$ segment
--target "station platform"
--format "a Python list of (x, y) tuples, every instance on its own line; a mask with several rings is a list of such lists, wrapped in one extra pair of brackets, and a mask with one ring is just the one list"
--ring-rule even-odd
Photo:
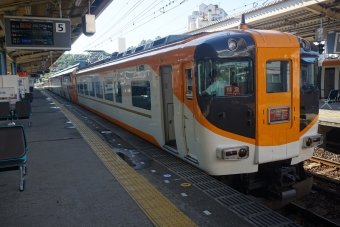
[[(0, 226), (154, 226), (298, 226), (294, 222), (259, 204), (185, 162), (137, 137), (129, 132), (73, 103), (42, 89), (34, 89), (32, 111), (32, 126), (28, 128), (28, 120), (15, 121), (15, 123), (24, 125), (28, 142), (26, 186), (24, 191), (19, 192), (19, 171), (0, 172)], [(1, 121), (0, 124), (7, 125), (7, 121)]]
[(318, 132), (323, 135), (323, 144), (319, 147), (321, 147), (329, 151), (331, 151), (335, 153), (339, 153), (340, 151), (340, 144), (339, 140), (340, 128), (340, 102), (333, 103), (329, 103), (329, 107), (328, 105), (324, 105), (324, 101), (320, 99), (319, 106), (319, 127)]
[(319, 105), (319, 124), (325, 126), (336, 127), (340, 127), (340, 102), (333, 103), (329, 103), (329, 107), (328, 105), (323, 105), (325, 104), (323, 100), (320, 100)]

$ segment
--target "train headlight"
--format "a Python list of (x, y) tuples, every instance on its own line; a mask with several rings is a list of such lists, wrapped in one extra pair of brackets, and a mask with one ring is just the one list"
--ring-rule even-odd
[(303, 143), (302, 147), (304, 148), (308, 148), (317, 146), (322, 144), (323, 142), (323, 135), (319, 134), (316, 135), (303, 137), (305, 138), (303, 138)]
[(238, 153), (239, 157), (241, 157), (242, 158), (247, 156), (248, 155), (248, 151), (244, 148), (241, 148)]
[(216, 157), (224, 160), (236, 160), (245, 159), (249, 157), (249, 147), (247, 146), (242, 146), (238, 147), (218, 147), (216, 150)]
[(233, 51), (237, 49), (237, 44), (236, 40), (232, 39), (229, 39), (228, 42), (228, 46), (229, 50)]
[(268, 120), (269, 124), (274, 124), (278, 123), (289, 122), (290, 120), (290, 107), (277, 107), (275, 108), (268, 108)]

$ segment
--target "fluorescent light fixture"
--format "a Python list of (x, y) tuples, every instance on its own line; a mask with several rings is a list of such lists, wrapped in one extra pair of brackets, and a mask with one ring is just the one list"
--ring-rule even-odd
[(81, 4), (82, 0), (75, 0), (75, 6), (79, 6)]

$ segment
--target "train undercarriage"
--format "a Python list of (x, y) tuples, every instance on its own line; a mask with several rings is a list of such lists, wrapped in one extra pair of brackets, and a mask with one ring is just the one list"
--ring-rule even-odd
[(243, 174), (236, 175), (231, 177), (227, 176), (222, 178), (222, 182), (226, 183), (244, 194), (252, 197), (252, 199), (272, 209), (278, 209), (294, 200), (304, 196), (310, 193), (313, 182), (313, 177), (307, 175), (303, 167), (303, 162), (293, 165), (288, 164), (290, 160), (284, 161), (263, 164), (259, 165), (259, 171), (255, 173)]

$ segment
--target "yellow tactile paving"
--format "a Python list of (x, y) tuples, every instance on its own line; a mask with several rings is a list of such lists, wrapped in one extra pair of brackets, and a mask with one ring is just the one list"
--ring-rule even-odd
[(143, 205), (143, 207), (147, 209), (147, 208), (158, 207), (163, 206), (164, 204), (163, 200), (161, 198), (148, 195), (141, 195), (140, 193), (139, 197), (134, 198), (139, 202), (137, 203), (139, 203)]
[(183, 226), (196, 226), (195, 224), (146, 180), (141, 176), (127, 164), (103, 141), (81, 121), (56, 100), (47, 94), (48, 93), (42, 92), (47, 96), (51, 98), (51, 99), (74, 125), (82, 136), (101, 160), (104, 164), (130, 195), (143, 211), (156, 226), (174, 226), (178, 227)]

